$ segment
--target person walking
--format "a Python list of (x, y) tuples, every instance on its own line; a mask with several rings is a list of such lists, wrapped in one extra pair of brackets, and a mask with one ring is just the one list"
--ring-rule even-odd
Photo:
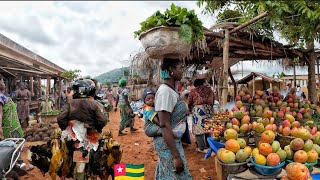
[(175, 82), (180, 81), (182, 77), (182, 65), (180, 61), (176, 59), (171, 59), (165, 58), (161, 66), (160, 76), (164, 82), (158, 89), (155, 96), (155, 110), (158, 114), (160, 122), (160, 128), (153, 126), (148, 130), (148, 134), (154, 134), (150, 131), (153, 130), (156, 135), (161, 127), (161, 135), (155, 136), (153, 141), (155, 150), (157, 152), (158, 158), (155, 177), (156, 180), (172, 179), (181, 180), (191, 180), (192, 178), (189, 171), (181, 140), (181, 137), (174, 137), (173, 129), (180, 128), (181, 132), (186, 132), (188, 109), (186, 105), (181, 98), (175, 88)]
[(116, 113), (118, 104), (119, 102), (120, 114), (120, 119), (121, 117), (119, 128), (119, 137), (127, 134), (122, 132), (126, 127), (130, 127), (131, 132), (134, 132), (138, 130), (139, 129), (134, 128), (134, 117), (132, 117), (133, 113), (133, 109), (131, 108), (129, 99), (130, 95), (129, 90), (126, 86), (127, 82), (126, 83), (126, 79), (122, 78), (123, 79), (120, 79), (118, 83), (120, 87), (119, 87), (116, 100), (114, 112), (115, 111)]

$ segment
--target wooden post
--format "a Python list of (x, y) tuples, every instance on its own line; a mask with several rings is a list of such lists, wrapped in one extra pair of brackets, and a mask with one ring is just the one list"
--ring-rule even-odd
[(296, 72), (295, 63), (293, 66), (293, 74), (294, 78), (293, 76), (294, 80), (293, 79), (294, 83), (293, 81), (294, 88), (296, 88)]
[(272, 82), (270, 81), (269, 83), (271, 90), (273, 89), (272, 86)]
[(58, 79), (54, 78), (53, 92), (54, 98), (54, 102), (55, 106), (54, 106), (56, 110), (58, 108), (57, 103), (58, 102), (57, 99), (57, 88), (56, 90), (57, 84), (57, 80)]
[(229, 64), (228, 60), (229, 56), (229, 40), (230, 34), (228, 29), (225, 29), (225, 36), (223, 48), (223, 74), (222, 79), (223, 77), (222, 101), (222, 106), (220, 107), (224, 107), (227, 103), (228, 84), (228, 74)]
[(228, 72), (234, 86), (234, 100), (237, 95), (237, 85), (235, 80), (231, 72), (231, 70), (229, 67)]
[(253, 90), (252, 94), (255, 94), (255, 75), (253, 73)]
[(319, 62), (320, 56), (317, 60), (317, 71), (318, 75), (317, 73), (318, 80), (318, 83), (320, 83), (320, 75)]
[(46, 93), (46, 112), (48, 112), (48, 105), (47, 107), (48, 103), (49, 96), (50, 86), (50, 77), (47, 77)]
[(30, 79), (29, 84), (30, 82), (30, 89), (31, 97), (35, 96), (34, 95), (34, 91), (33, 82), (33, 78), (31, 75)]
[(59, 97), (57, 102), (58, 106), (57, 105), (58, 109), (59, 110), (63, 107), (60, 107), (62, 95), (62, 81), (59, 77), (58, 79), (58, 87)]

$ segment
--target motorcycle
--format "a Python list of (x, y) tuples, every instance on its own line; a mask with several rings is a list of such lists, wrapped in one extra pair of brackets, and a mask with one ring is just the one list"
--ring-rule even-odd
[(14, 170), (16, 164), (18, 160), (21, 155), (21, 152), (24, 146), (25, 140), (24, 138), (8, 138), (0, 142), (0, 180), (6, 180), (10, 174), (12, 176), (18, 177), (17, 173)]

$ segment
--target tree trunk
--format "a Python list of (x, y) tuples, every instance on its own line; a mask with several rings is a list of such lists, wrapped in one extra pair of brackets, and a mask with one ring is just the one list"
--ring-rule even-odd
[(222, 98), (222, 93), (223, 81), (222, 74), (223, 72), (221, 67), (219, 74), (220, 74), (218, 81), (218, 98), (221, 106)]
[(315, 104), (318, 102), (316, 86), (316, 79), (315, 70), (316, 56), (314, 48), (314, 40), (312, 40), (308, 45), (308, 47), (306, 48), (313, 50), (309, 53), (308, 54), (309, 59), (308, 66), (308, 96), (310, 101)]

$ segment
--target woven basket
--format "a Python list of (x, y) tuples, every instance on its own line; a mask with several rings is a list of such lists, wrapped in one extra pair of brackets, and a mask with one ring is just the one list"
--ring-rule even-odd
[(249, 135), (247, 134), (239, 133), (238, 136), (238, 138), (243, 138), (246, 142), (247, 146), (249, 143)]
[(278, 134), (277, 138), (280, 144), (281, 148), (283, 148), (288, 145), (290, 145), (291, 141), (296, 138), (292, 136), (284, 136), (280, 134)]
[(250, 112), (251, 106), (251, 104), (249, 103), (243, 103), (243, 107), (245, 107), (248, 112)]
[(260, 117), (251, 117), (250, 119), (250, 123), (256, 122)]
[(257, 148), (258, 146), (258, 145), (261, 139), (261, 134), (263, 133), (259, 133), (255, 132), (253, 136), (254, 136), (255, 144)]
[(275, 124), (279, 127), (281, 124), (282, 126), (283, 119), (279, 118), (275, 118), (275, 120), (274, 124)]
[(279, 110), (281, 108), (277, 107), (271, 106), (273, 107), (270, 107), (271, 112), (272, 111)]
[(161, 26), (163, 27), (156, 27), (149, 30), (140, 34), (139, 39), (141, 42), (143, 47), (150, 58), (157, 59), (170, 58), (177, 59), (186, 57), (190, 52), (191, 50), (192, 44), (190, 44), (182, 40), (179, 36), (179, 28), (175, 27), (167, 27)]
[(303, 124), (311, 119), (303, 119), (301, 120), (297, 120), (299, 121), (301, 125), (305, 125)]

